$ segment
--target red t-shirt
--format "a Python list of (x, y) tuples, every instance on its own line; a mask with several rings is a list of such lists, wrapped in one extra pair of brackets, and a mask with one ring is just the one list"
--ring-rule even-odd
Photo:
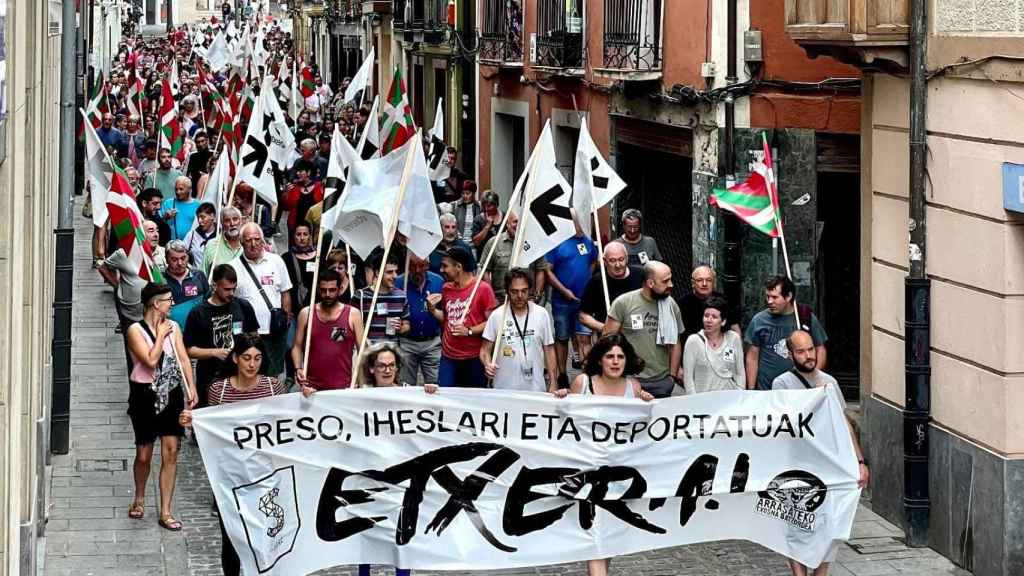
[(491, 286), (486, 282), (481, 282), (468, 313), (465, 309), (476, 280), (461, 288), (453, 282), (446, 282), (442, 289), (442, 299), (440, 304), (445, 312), (446, 319), (442, 335), (442, 354), (446, 357), (460, 360), (478, 357), (482, 344), (482, 335), (477, 333), (473, 336), (454, 336), (451, 331), (451, 324), (460, 320), (468, 328), (483, 323), (491, 310), (495, 309), (498, 305)]

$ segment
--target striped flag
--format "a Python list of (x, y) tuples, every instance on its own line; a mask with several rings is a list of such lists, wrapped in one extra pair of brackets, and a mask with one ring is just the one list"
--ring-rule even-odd
[(777, 186), (772, 159), (766, 136), (762, 132), (764, 162), (755, 166), (754, 171), (745, 182), (733, 186), (727, 189), (715, 189), (709, 200), (712, 205), (731, 212), (758, 231), (774, 238), (781, 236), (781, 224), (779, 216)]
[(178, 116), (178, 109), (172, 93), (171, 80), (164, 78), (162, 85), (162, 90), (159, 114), (160, 122), (159, 147), (169, 149), (172, 155), (184, 163), (185, 157), (184, 134)]
[[(108, 103), (106, 95), (106, 84), (103, 78), (103, 74), (101, 71), (92, 89), (85, 111), (85, 118), (95, 130), (101, 126), (102, 120), (102, 116), (109, 111)], [(78, 127), (78, 141), (84, 141), (85, 137), (84, 122)]]
[(382, 151), (384, 155), (401, 146), (415, 134), (416, 128), (406, 91), (404, 80), (401, 73), (401, 69), (396, 67), (393, 80), (387, 98), (384, 103), (382, 112), (384, 117), (382, 131), (382, 138), (383, 142)]
[(118, 240), (118, 247), (121, 248), (136, 268), (139, 277), (154, 283), (164, 283), (160, 270), (153, 264), (153, 248), (146, 238), (142, 227), (143, 217), (138, 208), (134, 192), (123, 171), (115, 166), (106, 200), (106, 205), (109, 215), (111, 228)]
[(304, 98), (307, 98), (311, 96), (315, 93), (316, 88), (313, 71), (309, 66), (303, 66), (301, 71), (300, 88), (301, 93)]

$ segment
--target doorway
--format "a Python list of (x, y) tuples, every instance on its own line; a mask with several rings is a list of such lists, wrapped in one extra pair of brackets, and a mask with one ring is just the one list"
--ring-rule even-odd
[(828, 351), (827, 372), (836, 378), (846, 399), (855, 402), (859, 401), (860, 323), (860, 180), (858, 172), (818, 172), (817, 188), (818, 251), (815, 271), (817, 288), (816, 312), (829, 337), (826, 347)]
[(497, 112), (493, 113), (492, 131), (492, 150), (490, 166), (491, 170), (491, 189), (500, 195), (503, 206), (506, 205), (518, 179), (525, 167), (526, 159), (526, 117), (515, 114)]
[(678, 299), (685, 295), (689, 287), (689, 272), (692, 266), (692, 193), (690, 176), (693, 165), (692, 158), (668, 152), (620, 142), (616, 144), (618, 172), (628, 186), (617, 197), (615, 203), (615, 236), (622, 234), (619, 219), (624, 211), (631, 208), (639, 209), (643, 215), (643, 233), (655, 239), (663, 260), (673, 269), (674, 284), (673, 295)]

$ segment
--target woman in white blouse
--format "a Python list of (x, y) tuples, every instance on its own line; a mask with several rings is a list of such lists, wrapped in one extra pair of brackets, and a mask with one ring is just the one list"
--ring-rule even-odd
[(703, 329), (689, 337), (685, 343), (683, 357), (683, 378), (686, 395), (719, 390), (741, 390), (745, 388), (745, 370), (741, 337), (736, 332), (729, 330), (728, 326), (737, 320), (725, 317), (728, 307), (724, 298), (713, 296), (707, 300), (703, 316)]

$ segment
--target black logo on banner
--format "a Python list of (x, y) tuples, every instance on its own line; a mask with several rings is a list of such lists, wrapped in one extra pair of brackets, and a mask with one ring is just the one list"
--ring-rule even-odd
[(546, 235), (550, 236), (557, 230), (557, 226), (552, 219), (554, 217), (572, 221), (572, 216), (569, 207), (555, 204), (554, 202), (566, 193), (559, 185), (555, 185), (537, 197), (530, 203), (530, 211)]
[(245, 532), (246, 539), (258, 570), (261, 574), (272, 569), (278, 561), (292, 551), (301, 525), (296, 489), (294, 466), (287, 466), (251, 483), (235, 487), (233, 491), (238, 515)]
[[(480, 535), (497, 550), (514, 553), (518, 548), (501, 541), (477, 509), (476, 502), (485, 489), (520, 460), (520, 456), (508, 447), (486, 442), (474, 442), (456, 446), (446, 446), (384, 469), (355, 471), (332, 468), (325, 479), (318, 502), (316, 521), (317, 537), (326, 542), (337, 542), (361, 533), (387, 520), (389, 516), (372, 512), (376, 494), (393, 490), (403, 491), (402, 501), (395, 525), (395, 543), (407, 545), (416, 535), (427, 482), (433, 480), (450, 496), (427, 524), (425, 531), (439, 535), (463, 512)], [(604, 466), (586, 470), (564, 467), (524, 467), (518, 471), (505, 496), (501, 530), (508, 536), (521, 536), (545, 529), (561, 519), (571, 508), (577, 508), (579, 527), (590, 530), (599, 507), (626, 524), (653, 534), (665, 534), (666, 529), (649, 521), (638, 511), (629, 506), (629, 501), (644, 499), (648, 484), (636, 468), (621, 466)], [(679, 524), (684, 527), (695, 514), (698, 498), (711, 495), (718, 457), (706, 454), (697, 458), (684, 473), (675, 493), (680, 502)], [(734, 466), (729, 492), (736, 493), (745, 491), (749, 469), (749, 455), (740, 454)], [(462, 479), (457, 476), (450, 465), (486, 457), (482, 464)], [(527, 507), (541, 499), (556, 505), (535, 513), (527, 513)], [(650, 499), (649, 510), (656, 510), (665, 504), (666, 498)], [(718, 504), (713, 498), (705, 498), (704, 509), (717, 510)], [(609, 497), (609, 487), (624, 487), (616, 497)], [(556, 493), (534, 489), (552, 485), (556, 486)], [(341, 509), (345, 509), (344, 519), (338, 520)], [(377, 512), (386, 511), (378, 505)]]
[(766, 490), (758, 492), (758, 499), (755, 506), (755, 513), (781, 520), (801, 530), (808, 532), (813, 531), (815, 520), (815, 512), (825, 501), (827, 494), (827, 486), (816, 476), (803, 470), (791, 470), (776, 476), (770, 483)]

